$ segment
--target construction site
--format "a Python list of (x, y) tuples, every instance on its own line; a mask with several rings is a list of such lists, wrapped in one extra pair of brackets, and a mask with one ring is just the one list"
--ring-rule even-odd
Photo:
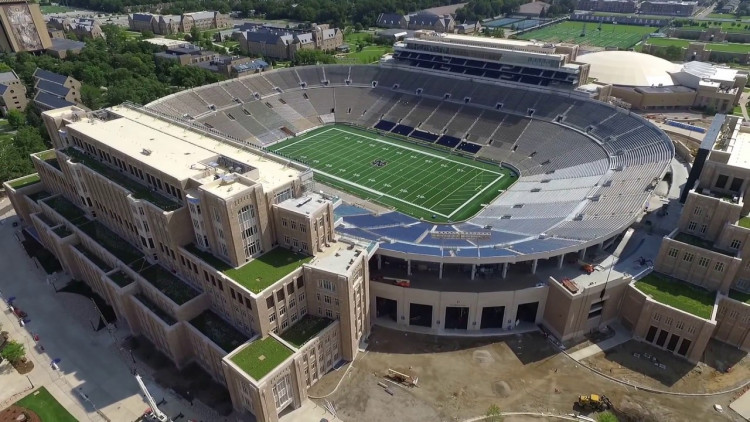
[[(396, 420), (464, 421), (486, 415), (490, 406), (495, 405), (504, 413), (520, 413), (505, 417), (505, 421), (557, 420), (550, 415), (564, 416), (573, 421), (576, 414), (596, 418), (597, 412), (578, 404), (581, 395), (601, 395), (611, 402), (611, 411), (622, 421), (684, 421), (688, 420), (739, 421), (744, 420), (728, 409), (729, 403), (744, 392), (745, 388), (736, 388), (747, 382), (750, 366), (745, 355), (718, 342), (712, 342), (703, 361), (695, 365), (647, 344), (630, 341), (611, 350), (577, 361), (562, 351), (540, 332), (533, 332), (490, 338), (439, 337), (398, 331), (376, 326), (370, 339), (368, 349), (348, 365), (330, 373), (310, 390), (310, 396), (321, 406), (331, 405), (340, 419), (390, 422)], [(394, 371), (417, 380), (416, 386), (392, 376)], [(654, 364), (647, 355), (655, 358), (664, 368)]]

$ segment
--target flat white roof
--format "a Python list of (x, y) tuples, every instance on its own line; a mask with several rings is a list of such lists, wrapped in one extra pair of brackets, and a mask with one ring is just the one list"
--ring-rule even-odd
[[(285, 184), (299, 176), (301, 172), (294, 168), (249, 151), (154, 117), (135, 109), (121, 106), (116, 106), (109, 109), (122, 118), (105, 121), (94, 119), (84, 119), (68, 126), (130, 157), (177, 179), (182, 180), (201, 174), (205, 171), (205, 166), (198, 164), (212, 161), (220, 155), (225, 156), (258, 169), (259, 176), (254, 181), (264, 185), (265, 190), (270, 190)], [(152, 151), (148, 155), (141, 153), (145, 149)]]
[(166, 38), (151, 38), (143, 40), (144, 41), (154, 45), (170, 47), (178, 46), (190, 43), (184, 40), (178, 40)]
[(337, 245), (327, 249), (321, 254), (317, 255), (313, 261), (307, 265), (326, 271), (337, 274), (347, 274), (350, 261), (354, 259), (359, 255), (367, 253), (364, 247), (355, 244), (353, 248), (347, 244), (339, 242)]
[(278, 207), (295, 213), (308, 215), (318, 210), (327, 201), (320, 194), (312, 192), (306, 192), (303, 196), (296, 198), (291, 198), (277, 204)]
[(738, 132), (736, 138), (733, 143), (728, 164), (728, 165), (746, 169), (750, 169), (750, 133)]

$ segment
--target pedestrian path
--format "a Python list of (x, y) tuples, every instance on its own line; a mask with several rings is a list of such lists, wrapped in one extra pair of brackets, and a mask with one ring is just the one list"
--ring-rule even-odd
[(570, 357), (577, 361), (580, 361), (589, 357), (613, 348), (630, 340), (632, 337), (631, 333), (618, 324), (611, 326), (615, 331), (615, 335), (605, 340), (576, 351), (569, 354)]

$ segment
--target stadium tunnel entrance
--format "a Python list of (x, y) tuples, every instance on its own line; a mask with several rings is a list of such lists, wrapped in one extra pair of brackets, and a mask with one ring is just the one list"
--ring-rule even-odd
[(505, 306), (494, 306), (492, 307), (486, 307), (482, 308), (482, 312), (480, 325), (480, 329), (495, 328), (503, 328), (504, 317), (505, 311)]
[(517, 309), (516, 316), (516, 320), (522, 322), (526, 322), (535, 323), (536, 321), (537, 313), (539, 305), (539, 302), (532, 302), (530, 303), (520, 304)]
[(464, 330), (468, 329), (469, 307), (446, 307), (445, 316), (445, 329), (460, 329)]
[(387, 318), (395, 322), (397, 322), (398, 305), (396, 300), (379, 297), (376, 297), (376, 318)]
[(431, 305), (427, 305), (415, 303), (410, 303), (409, 321), (409, 325), (419, 326), (431, 328), (432, 326), (432, 320), (433, 308)]

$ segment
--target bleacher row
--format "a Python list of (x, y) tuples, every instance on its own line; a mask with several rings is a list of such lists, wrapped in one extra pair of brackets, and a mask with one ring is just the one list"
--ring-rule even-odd
[[(462, 230), (478, 230), (488, 226), (494, 234), (490, 244), (477, 247), (466, 241), (431, 242), (429, 236), (412, 236), (427, 227), (410, 228), (418, 222), (395, 220), (373, 229), (357, 219), (345, 219), (344, 234), (376, 240), (387, 238), (380, 248), (431, 256), (511, 256), (550, 251), (616, 235), (635, 219), (651, 193), (648, 188), (653, 180), (661, 176), (675, 152), (672, 143), (663, 133), (633, 113), (578, 96), (427, 73), (418, 70), (373, 66), (330, 65), (282, 69), (235, 79), (165, 97), (146, 106), (163, 113), (197, 121), (233, 137), (261, 147), (329, 122), (346, 123), (409, 137), (485, 159), (509, 164), (520, 172), (521, 179), (471, 220), (456, 227)], [(471, 245), (474, 252), (459, 249)]]

